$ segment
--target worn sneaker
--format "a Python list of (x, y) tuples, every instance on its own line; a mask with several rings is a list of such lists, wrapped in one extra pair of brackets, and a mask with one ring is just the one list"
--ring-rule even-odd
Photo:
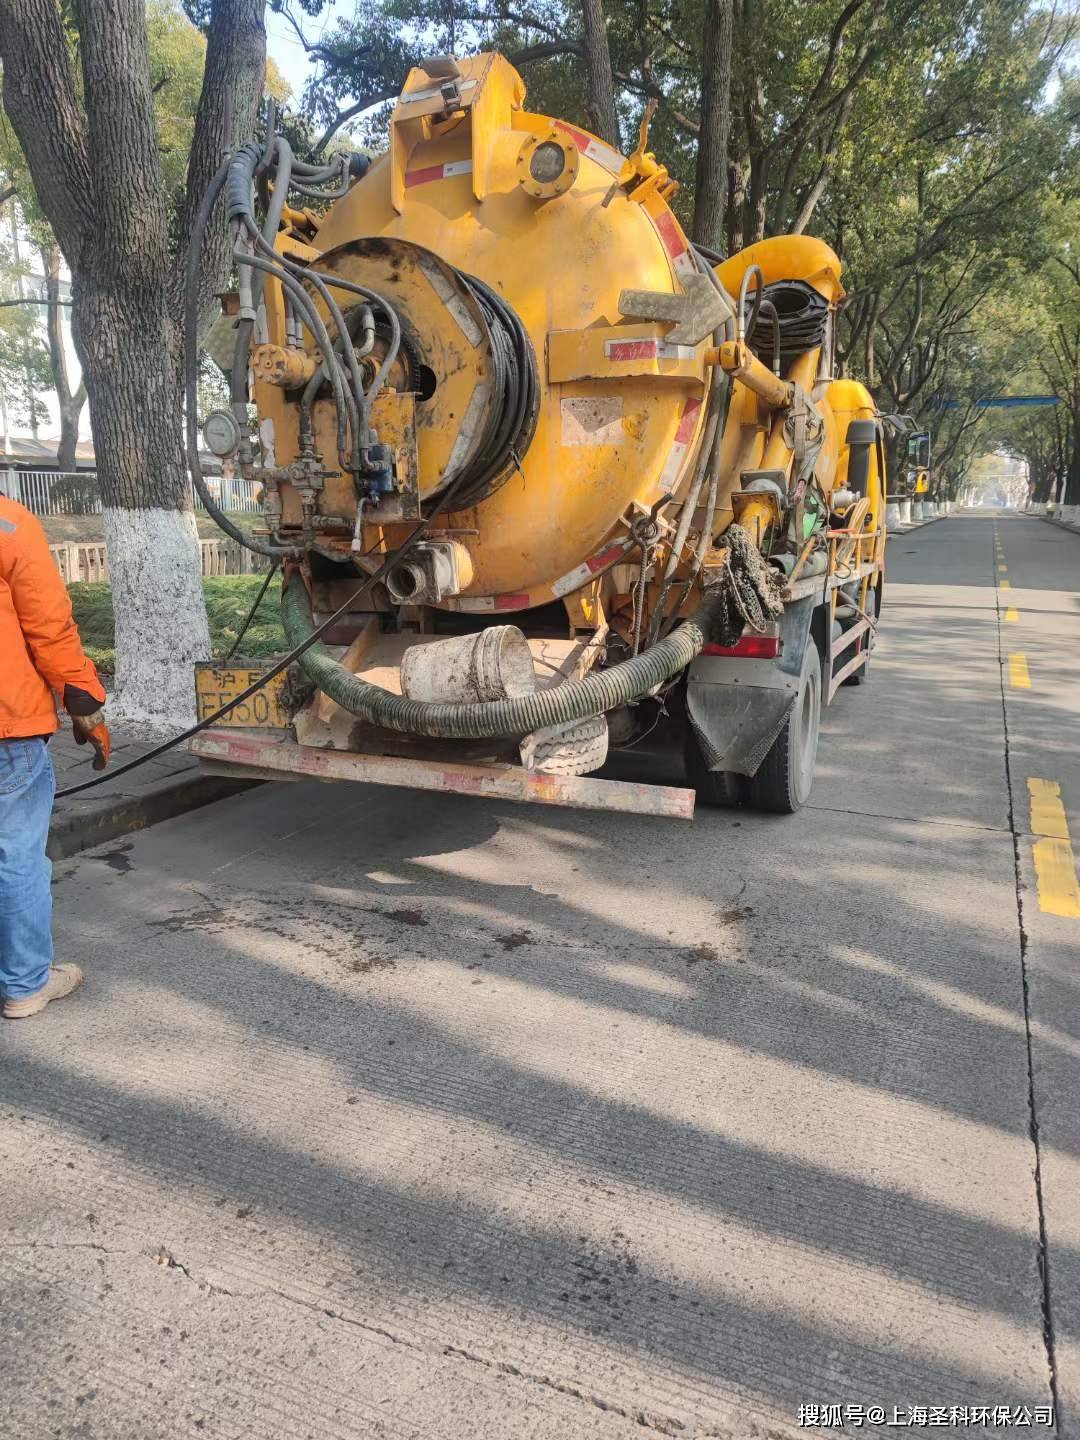
[(4, 1000), (2, 1015), (10, 1019), (28, 1018), (42, 1012), (51, 1001), (68, 996), (83, 983), (83, 973), (78, 965), (68, 963), (52, 966), (46, 984), (38, 992), (29, 996)]

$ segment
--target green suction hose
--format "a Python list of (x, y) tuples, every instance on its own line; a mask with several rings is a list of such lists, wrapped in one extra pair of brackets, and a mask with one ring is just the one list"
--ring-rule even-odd
[[(545, 727), (592, 717), (642, 697), (684, 669), (702, 650), (725, 603), (723, 594), (707, 595), (698, 610), (660, 642), (635, 657), (620, 664), (524, 697), (474, 703), (417, 701), (386, 691), (349, 672), (318, 642), (300, 656), (299, 665), (320, 690), (346, 710), (371, 723), (400, 732), (451, 739), (516, 738)], [(290, 648), (303, 644), (314, 628), (309, 593), (301, 575), (296, 571), (284, 588), (282, 602), (283, 624)]]

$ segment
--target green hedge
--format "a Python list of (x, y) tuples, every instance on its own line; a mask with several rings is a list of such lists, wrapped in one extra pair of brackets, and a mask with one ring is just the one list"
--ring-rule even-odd
[[(223, 656), (231, 647), (265, 577), (258, 575), (205, 578), (203, 585), (214, 657)], [(110, 584), (105, 583), (74, 583), (69, 588), (75, 618), (87, 654), (103, 672), (112, 673), (115, 667), (114, 619)], [(262, 658), (284, 653), (288, 649), (280, 621), (280, 578), (275, 575), (244, 638), (240, 651), (245, 658)]]

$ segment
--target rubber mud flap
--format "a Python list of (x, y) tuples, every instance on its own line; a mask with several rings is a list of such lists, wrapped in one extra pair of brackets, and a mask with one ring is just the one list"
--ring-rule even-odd
[(784, 689), (740, 685), (698, 684), (691, 678), (687, 686), (687, 713), (708, 769), (726, 771), (751, 776), (755, 774), (780, 732), (796, 698), (795, 692)]
[[(690, 666), (686, 687), (686, 713), (709, 771), (729, 771), (746, 776), (754, 776), (781, 731), (798, 694), (798, 681), (807, 645), (814, 643), (810, 635), (814, 603), (812, 596), (787, 606), (780, 620), (781, 656), (775, 661), (714, 659), (703, 655)], [(724, 679), (738, 669), (739, 683)]]

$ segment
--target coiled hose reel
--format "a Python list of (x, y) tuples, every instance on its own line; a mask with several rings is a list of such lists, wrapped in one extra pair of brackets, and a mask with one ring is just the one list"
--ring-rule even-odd
[[(783, 280), (766, 285), (761, 291), (761, 304), (755, 307), (755, 315), (748, 337), (748, 342), (754, 354), (767, 363), (772, 363), (777, 326), (779, 331), (779, 357), (781, 362), (787, 362), (822, 345), (826, 334), (830, 304), (821, 294), (806, 282), (795, 280)], [(775, 322), (766, 308), (766, 302), (775, 312)]]

